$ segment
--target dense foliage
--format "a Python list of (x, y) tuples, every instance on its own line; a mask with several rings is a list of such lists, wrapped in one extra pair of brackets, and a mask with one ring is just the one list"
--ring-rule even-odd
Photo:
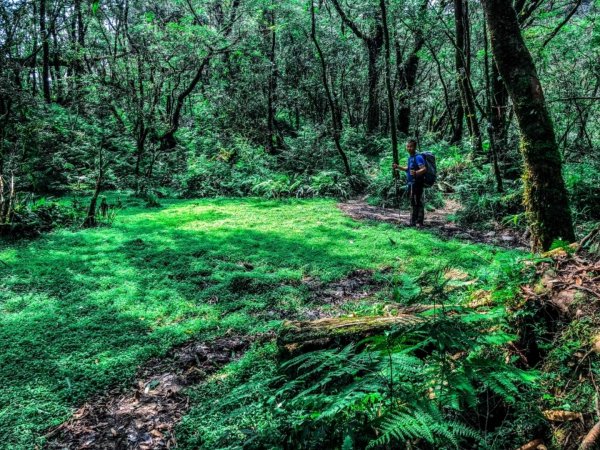
[[(385, 98), (384, 69), (389, 63), (400, 137), (417, 136), (422, 148), (438, 151), (443, 169), (440, 176), (457, 189), (466, 209), (464, 221), (511, 220), (522, 213), (521, 159), (518, 150), (518, 135), (510, 102), (497, 77), (479, 4), (466, 1), (461, 65), (454, 56), (459, 37), (452, 5), (407, 0), (390, 2), (387, 11), (392, 56), (383, 62), (382, 14), (376, 2), (360, 1), (344, 4), (332, 0), (312, 5), (316, 11), (312, 21), (309, 3), (292, 1), (280, 3), (262, 0), (166, 2), (120, 0), (69, 3), (57, 0), (3, 2), (0, 9), (2, 79), (0, 83), (1, 127), (0, 160), (3, 222), (14, 221), (7, 198), (14, 197), (13, 206), (31, 194), (46, 195), (93, 189), (101, 174), (100, 189), (129, 189), (141, 194), (164, 187), (183, 197), (260, 195), (270, 197), (350, 196), (367, 191), (374, 203), (395, 203), (395, 187), (391, 175), (389, 110)], [(600, 82), (598, 4), (588, 0), (564, 6), (535, 1), (517, 3), (522, 31), (540, 74), (566, 166), (565, 174), (577, 223), (596, 220), (600, 130), (596, 122)], [(467, 74), (475, 111), (464, 113), (459, 73)], [(338, 149), (346, 154), (352, 175), (348, 178)], [(469, 117), (475, 117), (479, 134), (474, 136)], [(497, 195), (499, 177), (506, 193)]]

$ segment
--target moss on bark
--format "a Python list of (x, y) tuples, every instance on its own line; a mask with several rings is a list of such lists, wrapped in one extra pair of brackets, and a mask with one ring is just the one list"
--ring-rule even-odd
[(548, 250), (555, 239), (571, 241), (575, 239), (567, 192), (562, 174), (562, 162), (556, 141), (552, 122), (545, 104), (543, 90), (532, 58), (522, 38), (516, 12), (509, 0), (483, 0), (483, 4), (490, 33), (492, 48), (497, 67), (511, 98), (521, 134), (521, 150), (525, 164), (524, 177), (525, 190), (524, 201), (532, 237), (532, 251)]

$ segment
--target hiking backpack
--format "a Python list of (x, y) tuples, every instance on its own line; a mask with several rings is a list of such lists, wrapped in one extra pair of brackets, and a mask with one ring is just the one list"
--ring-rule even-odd
[(424, 159), (427, 170), (424, 176), (424, 187), (431, 187), (435, 184), (437, 176), (436, 159), (435, 155), (430, 152), (422, 152), (421, 155)]

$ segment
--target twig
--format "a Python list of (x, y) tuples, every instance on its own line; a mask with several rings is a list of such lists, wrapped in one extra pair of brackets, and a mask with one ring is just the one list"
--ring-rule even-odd
[(594, 448), (598, 439), (600, 436), (600, 421), (598, 421), (587, 434), (582, 441), (581, 446), (580, 444), (579, 450), (586, 450)]
[(570, 287), (577, 289), (582, 290), (591, 294), (598, 298), (600, 298), (600, 293), (590, 288), (584, 287), (586, 286), (573, 285)]
[(542, 45), (542, 49), (543, 48), (557, 35), (564, 25), (566, 25), (571, 18), (575, 13), (581, 4), (583, 0), (577, 0), (576, 4), (574, 6), (567, 16), (565, 18), (553, 31), (544, 42)]

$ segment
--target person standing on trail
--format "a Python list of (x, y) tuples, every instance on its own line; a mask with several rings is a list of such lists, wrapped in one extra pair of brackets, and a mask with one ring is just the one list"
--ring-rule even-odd
[(410, 226), (417, 226), (422, 227), (424, 222), (424, 205), (423, 196), (425, 181), (424, 175), (427, 170), (426, 162), (423, 156), (416, 153), (417, 143), (414, 139), (407, 140), (406, 149), (409, 155), (407, 166), (405, 167), (394, 164), (393, 166), (395, 170), (405, 171), (407, 175), (407, 185), (409, 190), (409, 194), (411, 206), (411, 215)]

